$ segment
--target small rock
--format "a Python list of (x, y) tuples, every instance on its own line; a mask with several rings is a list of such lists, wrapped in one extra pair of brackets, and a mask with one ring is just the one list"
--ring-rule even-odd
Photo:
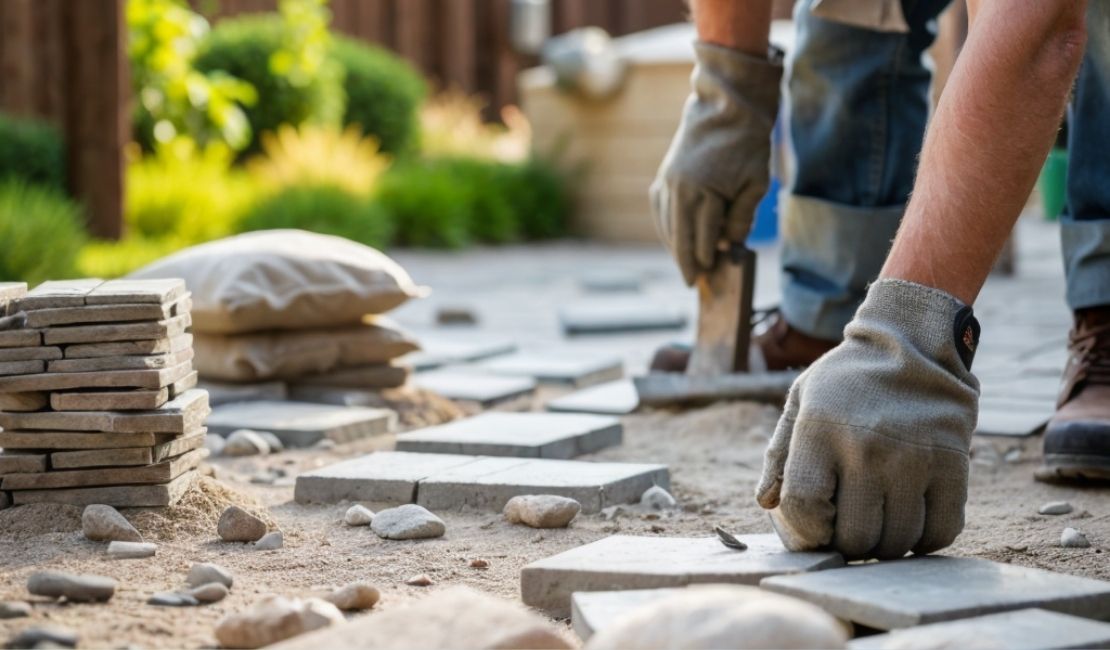
[(219, 565), (208, 563), (196, 563), (191, 567), (186, 580), (186, 584), (191, 587), (198, 587), (210, 583), (217, 583), (221, 584), (229, 589), (233, 586), (233, 576), (225, 569)]
[(228, 587), (218, 582), (212, 582), (195, 587), (187, 593), (201, 603), (213, 603), (218, 602), (226, 598), (229, 593)]
[(278, 550), (283, 548), (283, 533), (280, 531), (273, 531), (265, 535), (254, 544), (254, 548), (257, 550)]
[(155, 606), (176, 607), (191, 607), (200, 605), (200, 601), (192, 595), (188, 593), (176, 592), (160, 592), (154, 594), (148, 599), (147, 604)]
[(1070, 548), (1086, 548), (1090, 547), (1090, 543), (1086, 536), (1081, 532), (1071, 527), (1066, 527), (1062, 533), (1060, 543), (1061, 547)]
[(250, 477), (249, 481), (251, 484), (272, 485), (275, 483), (277, 477), (273, 473), (266, 471), (254, 475)]
[(490, 566), (488, 561), (484, 559), (474, 559), (470, 561), (469, 565), (471, 568), (482, 569), (486, 569)]
[(1043, 504), (1038, 510), (1039, 514), (1046, 515), (1061, 515), (1070, 513), (1073, 509), (1072, 505), (1066, 501), (1055, 501)]
[(1007, 463), (1016, 463), (1022, 460), (1022, 450), (1019, 448), (1012, 448), (1005, 453), (1003, 457)]
[(256, 431), (255, 433), (259, 436), (266, 442), (269, 449), (269, 453), (278, 453), (284, 451), (284, 444), (273, 432)]
[(30, 604), (22, 601), (15, 601), (11, 602), (0, 602), (0, 620), (26, 617), (30, 615), (32, 610)]
[(223, 511), (218, 522), (217, 532), (221, 539), (228, 542), (255, 542), (262, 538), (267, 532), (266, 524), (258, 517), (237, 506), (231, 506)]
[(65, 598), (69, 601), (76, 602), (105, 602), (111, 599), (114, 594), (117, 584), (115, 580), (106, 577), (91, 575), (79, 575), (48, 571), (41, 571), (33, 574), (28, 578), (27, 589), (31, 594), (53, 598)]
[(95, 504), (86, 506), (82, 514), (82, 529), (86, 538), (93, 541), (108, 541), (143, 542), (142, 535), (112, 506)]
[(325, 597), (327, 601), (333, 604), (341, 610), (350, 611), (366, 610), (371, 608), (380, 600), (380, 591), (369, 583), (357, 582), (346, 585)]
[(54, 626), (44, 626), (27, 628), (8, 640), (3, 647), (10, 648), (49, 648), (53, 647), (76, 648), (79, 638), (76, 632), (68, 629)]
[(434, 584), (431, 578), (425, 574), (420, 574), (411, 577), (405, 581), (405, 585), (424, 587)]
[(385, 539), (400, 540), (434, 538), (443, 536), (446, 530), (445, 523), (435, 515), (421, 506), (413, 504), (407, 504), (398, 507), (384, 510), (374, 515), (371, 525), (372, 530), (380, 537)]
[(655, 510), (665, 510), (677, 507), (677, 502), (671, 494), (661, 487), (656, 485), (645, 491), (641, 497), (640, 504), (641, 506)]
[(108, 547), (108, 555), (115, 559), (139, 559), (153, 557), (157, 551), (157, 545), (153, 543), (112, 541)]
[(514, 524), (519, 523), (535, 528), (562, 528), (567, 526), (579, 512), (581, 508), (580, 504), (573, 499), (555, 495), (523, 495), (514, 497), (507, 502), (503, 510), (503, 514), (507, 521)]
[(316, 598), (306, 600), (290, 599), (279, 596), (269, 596), (258, 602), (247, 611), (224, 618), (215, 628), (215, 635), (222, 647), (252, 649), (270, 645), (295, 636), (328, 626), (346, 622), (342, 613), (331, 603)]
[(459, 307), (445, 306), (439, 308), (436, 314), (436, 320), (438, 325), (475, 325), (478, 321), (477, 317), (472, 310), (465, 307)]
[(312, 446), (313, 448), (321, 451), (329, 451), (333, 450), (337, 447), (337, 443), (333, 440), (326, 438), (320, 440)]
[(247, 429), (241, 429), (233, 432), (227, 437), (223, 453), (226, 456), (238, 457), (258, 455), (265, 455), (270, 453), (270, 447), (265, 438), (255, 431)]
[(211, 457), (221, 456), (226, 446), (226, 439), (222, 436), (218, 434), (214, 434), (210, 433), (205, 436), (204, 447), (209, 450)]
[(350, 507), (346, 512), (344, 516), (344, 523), (348, 526), (367, 526), (371, 524), (375, 515), (371, 510), (361, 505), (357, 504)]

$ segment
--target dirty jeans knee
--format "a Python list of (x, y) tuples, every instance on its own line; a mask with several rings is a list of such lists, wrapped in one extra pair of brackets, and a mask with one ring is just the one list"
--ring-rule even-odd
[(931, 71), (923, 54), (936, 37), (935, 18), (949, 0), (904, 0), (903, 7), (910, 29), (908, 33), (878, 32), (818, 18), (808, 12), (813, 0), (799, 0), (795, 8), (796, 44), (787, 61), (786, 114), (795, 167), (783, 200), (783, 315), (791, 325), (809, 335), (831, 340), (841, 339), (844, 327), (864, 298), (867, 284), (878, 276), (911, 190), (930, 107)]

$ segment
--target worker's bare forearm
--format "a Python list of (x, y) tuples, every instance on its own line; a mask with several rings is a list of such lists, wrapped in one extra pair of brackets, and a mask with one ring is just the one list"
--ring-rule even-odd
[(945, 89), (925, 140), (915, 187), (905, 217), (881, 276), (908, 280), (942, 289), (970, 305), (975, 299), (1028, 196), (1059, 124), (1084, 49), (1086, 0), (1055, 0), (1010, 2), (1002, 0), (974, 0), (969, 4), (973, 18), (968, 39)]
[(771, 20), (772, 0), (691, 0), (690, 3), (699, 39), (706, 42), (739, 50), (746, 53), (761, 57), (766, 55), (769, 45), (769, 28)]

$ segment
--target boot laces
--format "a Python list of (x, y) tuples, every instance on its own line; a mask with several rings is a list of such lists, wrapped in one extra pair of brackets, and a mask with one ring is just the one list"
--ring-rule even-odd
[(1091, 327), (1080, 326), (1073, 330), (1070, 336), (1069, 350), (1076, 363), (1085, 373), (1088, 380), (1094, 383), (1110, 385), (1110, 323)]

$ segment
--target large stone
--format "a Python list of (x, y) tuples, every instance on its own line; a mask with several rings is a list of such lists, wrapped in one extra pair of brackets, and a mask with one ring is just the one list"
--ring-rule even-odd
[(14, 453), (10, 452), (0, 453), (0, 476), (15, 473), (27, 473), (44, 472), (47, 468), (47, 455), (31, 453)]
[(627, 379), (622, 379), (585, 388), (551, 400), (546, 405), (547, 410), (557, 412), (569, 412), (590, 413), (606, 415), (625, 415), (633, 412), (639, 407), (639, 397), (633, 382)]
[(95, 343), (70, 345), (65, 348), (65, 358), (86, 358), (168, 354), (178, 352), (193, 346), (193, 336), (189, 334), (183, 334), (172, 338), (104, 343)]
[(32, 609), (30, 603), (19, 601), (6, 602), (8, 601), (0, 601), (0, 620), (4, 620), (29, 617), (32, 613)]
[(641, 297), (633, 299), (594, 299), (564, 306), (559, 311), (559, 319), (564, 332), (569, 335), (628, 332), (665, 329), (673, 329), (680, 330), (686, 326), (688, 319), (685, 309), (681, 306)]
[(229, 589), (232, 588), (234, 580), (232, 574), (223, 567), (212, 563), (195, 563), (191, 567), (186, 579), (186, 584), (191, 587), (197, 587), (211, 583), (217, 583), (222, 585)]
[(1010, 650), (1063, 650), (1069, 648), (1095, 648), (1110, 647), (1110, 624), (1079, 617), (1038, 609), (1023, 609), (1015, 611), (993, 614), (896, 630), (888, 633), (857, 638), (849, 643), (850, 650), (932, 650), (967, 647), (984, 648), (1006, 648)]
[[(720, 648), (844, 648), (847, 637), (845, 630), (836, 620), (817, 607), (800, 600), (768, 593), (753, 587), (729, 585), (700, 585), (675, 590), (623, 612), (613, 607), (609, 608), (610, 619), (593, 618), (593, 625), (601, 627), (587, 645), (588, 650), (614, 650), (620, 648), (681, 648), (710, 650)], [(622, 595), (618, 592), (607, 592), (617, 599)], [(577, 601), (579, 609), (584, 601)]]
[(52, 373), (91, 372), (115, 370), (139, 370), (160, 369), (178, 366), (183, 363), (191, 361), (194, 357), (193, 349), (187, 349), (179, 352), (161, 355), (138, 356), (105, 357), (77, 359), (64, 359), (47, 362), (47, 371)]
[(131, 388), (155, 390), (168, 386), (186, 377), (193, 372), (191, 363), (185, 363), (172, 368), (153, 370), (129, 370), (98, 372), (68, 373), (46, 373), (0, 377), (0, 392), (56, 391), (91, 388)]
[(505, 519), (511, 523), (520, 523), (533, 528), (565, 528), (581, 510), (581, 506), (576, 500), (554, 495), (523, 495), (514, 497), (507, 502), (503, 510)]
[(1034, 607), (1103, 620), (1110, 619), (1110, 582), (1096, 580), (980, 559), (928, 556), (889, 562), (870, 564), (808, 574), (769, 577), (761, 582), (762, 588), (805, 599), (820, 606), (835, 616), (881, 630), (887, 630), (969, 617), (996, 612)]
[(227, 404), (214, 408), (207, 420), (209, 431), (226, 435), (240, 429), (247, 429), (272, 432), (286, 447), (308, 447), (323, 439), (330, 439), (340, 443), (388, 433), (396, 427), (396, 414), (391, 410), (351, 407), (344, 407), (296, 402), (253, 401)]
[(115, 580), (106, 577), (91, 575), (79, 575), (49, 571), (39, 571), (29, 577), (27, 583), (27, 589), (33, 595), (55, 598), (63, 598), (72, 602), (105, 602), (111, 599), (115, 592), (117, 584)]
[(477, 416), (397, 435), (397, 451), (412, 452), (567, 459), (621, 444), (623, 428), (619, 420), (610, 417), (580, 414), (557, 414), (489, 412)]
[(617, 357), (608, 357), (572, 351), (561, 350), (542, 353), (521, 353), (484, 362), (479, 366), (482, 370), (499, 375), (519, 377), (529, 377), (541, 383), (566, 384), (583, 387), (619, 379), (624, 375), (623, 362)]
[(85, 304), (85, 297), (93, 290), (104, 282), (98, 279), (79, 279), (81, 280), (47, 281), (37, 286), (20, 299), (17, 304), (18, 309), (29, 311), (41, 309), (46, 309), (66, 307), (78, 307)]
[(22, 474), (12, 474), (3, 477), (0, 487), (5, 490), (38, 490), (100, 486), (158, 484), (167, 483), (198, 466), (201, 461), (207, 457), (208, 451), (202, 448), (187, 452), (179, 457), (148, 466), (132, 467), (116, 467)]
[(9, 648), (76, 648), (79, 640), (79, 635), (72, 630), (57, 626), (49, 625), (47, 626), (35, 626), (27, 628), (7, 640), (4, 647)]
[(191, 308), (191, 300), (186, 296), (170, 304), (135, 304), (99, 305), (39, 310), (28, 312), (27, 327), (38, 328), (65, 325), (103, 323), (118, 323), (144, 321), (160, 321), (189, 312)]
[(372, 648), (384, 650), (399, 650), (418, 647), (428, 650), (444, 650), (462, 648), (494, 649), (499, 648), (564, 649), (573, 647), (553, 623), (517, 604), (465, 587), (451, 587), (418, 600), (402, 603), (372, 615), (356, 619), (348, 624), (305, 635), (275, 646), (272, 650), (318, 650), (324, 648)]
[(141, 432), (182, 434), (196, 430), (203, 425), (206, 417), (210, 411), (206, 392), (202, 390), (191, 390), (153, 411), (138, 413), (133, 412), (91, 411), (20, 413), (0, 413), (0, 425), (6, 429), (25, 430), (104, 432), (117, 433), (137, 433)]
[(247, 611), (229, 616), (220, 621), (215, 629), (215, 635), (222, 647), (252, 649), (270, 645), (311, 631), (345, 622), (341, 612), (333, 604), (317, 599), (300, 600), (270, 595), (258, 602)]
[(372, 585), (362, 582), (355, 582), (347, 585), (327, 595), (325, 599), (343, 611), (357, 611), (370, 609), (380, 600), (380, 591)]
[(223, 541), (230, 542), (256, 542), (267, 534), (267, 526), (260, 518), (237, 506), (229, 506), (222, 513), (219, 519), (217, 529), (218, 534)]
[(755, 585), (768, 576), (813, 571), (843, 566), (843, 560), (839, 554), (828, 552), (793, 553), (786, 550), (775, 534), (739, 535), (748, 548), (745, 552), (727, 548), (715, 537), (693, 538), (642, 537), (615, 535), (527, 565), (520, 576), (523, 602), (556, 617), (567, 617), (570, 613), (570, 600), (572, 592), (675, 587), (708, 583)]
[(142, 535), (114, 508), (108, 505), (98, 504), (86, 506), (82, 514), (82, 528), (85, 538), (94, 541), (105, 541), (110, 542), (119, 541), (140, 543), (144, 541)]
[(55, 503), (79, 506), (94, 504), (108, 504), (118, 507), (164, 507), (176, 504), (193, 484), (196, 478), (196, 471), (185, 473), (168, 483), (155, 485), (131, 485), (82, 488), (20, 491), (11, 493), (15, 505), (22, 505), (38, 503)]
[(109, 556), (115, 559), (142, 559), (155, 556), (157, 552), (157, 545), (153, 543), (139, 542), (112, 541), (109, 545), (107, 551)]
[(50, 454), (51, 466), (53, 470), (104, 467), (144, 466), (165, 461), (204, 446), (205, 431), (201, 429), (186, 436), (175, 438), (167, 442), (144, 448), (107, 449), (58, 452)]
[(384, 539), (401, 540), (434, 538), (443, 536), (446, 530), (444, 522), (438, 517), (423, 507), (413, 504), (406, 504), (398, 507), (380, 511), (375, 515), (371, 524), (371, 528), (375, 534)]
[(536, 381), (527, 377), (503, 377), (460, 370), (444, 370), (416, 374), (413, 379), (413, 384), (418, 387), (438, 394), (448, 399), (461, 402), (473, 403), (482, 406), (490, 406), (531, 395), (536, 391)]

